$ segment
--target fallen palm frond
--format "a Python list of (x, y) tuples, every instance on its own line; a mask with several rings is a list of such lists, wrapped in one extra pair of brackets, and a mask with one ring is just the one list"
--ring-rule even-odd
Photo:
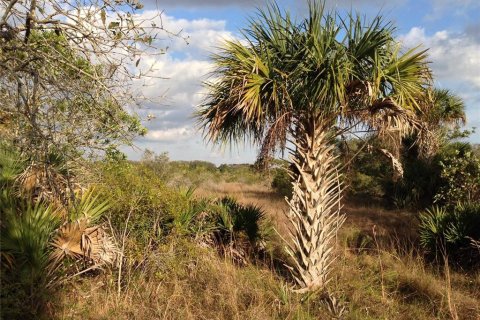
[(120, 251), (112, 236), (109, 235), (103, 226), (95, 225), (103, 213), (110, 207), (107, 201), (99, 202), (94, 190), (91, 189), (82, 194), (77, 202), (73, 204), (69, 214), (69, 220), (60, 227), (53, 239), (52, 244), (55, 249), (52, 253), (52, 258), (56, 264), (66, 257), (82, 260), (96, 264), (105, 264), (114, 265), (118, 262), (121, 255)]
[(119, 261), (120, 251), (114, 240), (106, 231), (102, 226), (94, 226), (88, 227), (89, 223), (88, 219), (82, 217), (82, 219), (72, 222), (66, 224), (59, 229), (52, 242), (54, 249), (52, 253), (52, 259), (57, 263), (67, 257), (85, 261), (100, 265), (104, 264), (113, 265)]
[(389, 159), (391, 160), (393, 169), (394, 169), (394, 180), (396, 180), (399, 178), (403, 178), (404, 172), (404, 171), (403, 167), (401, 163), (392, 153), (385, 149), (379, 149), (381, 153)]
[(313, 137), (304, 131), (304, 127), (299, 127), (301, 133), (296, 136), (296, 149), (293, 154), (292, 161), (299, 173), (294, 182), (292, 199), (288, 203), (290, 208), (289, 217), (293, 227), (291, 232), (292, 243), (287, 249), (294, 261), (294, 276), (302, 292), (317, 289), (323, 289), (329, 281), (329, 276), (335, 256), (333, 251), (335, 238), (340, 227), (346, 218), (340, 212), (341, 187), (338, 174), (338, 166), (335, 162), (336, 158), (333, 152), (334, 146), (330, 144), (325, 131), (317, 127), (314, 131)]

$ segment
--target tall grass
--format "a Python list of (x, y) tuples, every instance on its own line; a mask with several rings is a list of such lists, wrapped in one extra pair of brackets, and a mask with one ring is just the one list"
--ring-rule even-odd
[[(103, 216), (113, 229), (118, 244), (124, 242), (122, 270), (114, 268), (87, 272), (65, 283), (49, 295), (47, 318), (52, 319), (451, 319), (478, 319), (480, 315), (480, 272), (465, 273), (447, 266), (431, 264), (423, 258), (415, 230), (417, 221), (411, 212), (388, 210), (374, 206), (361, 206), (355, 203), (347, 204), (345, 208), (348, 218), (340, 232), (338, 244), (335, 249), (340, 257), (332, 271), (328, 291), (301, 294), (290, 291), (294, 283), (283, 265), (287, 257), (283, 250), (286, 221), (282, 211), (287, 209), (286, 203), (271, 190), (268, 183), (255, 184), (236, 182), (214, 183), (206, 179), (196, 190), (170, 187), (146, 166), (137, 164), (102, 166), (98, 175), (89, 178), (99, 193), (98, 204), (108, 199), (111, 206)], [(4, 275), (6, 268), (2, 267), (2, 314), (5, 306), (12, 306), (12, 298), (19, 306), (28, 295), (13, 295), (17, 287), (5, 287)], [(227, 254), (231, 248), (238, 252), (245, 247), (240, 264), (237, 254)], [(272, 236), (272, 224), (268, 222), (273, 220), (277, 236)], [(10, 313), (11, 319), (22, 318), (19, 314)], [(26, 318), (35, 318), (38, 314), (30, 313)]]

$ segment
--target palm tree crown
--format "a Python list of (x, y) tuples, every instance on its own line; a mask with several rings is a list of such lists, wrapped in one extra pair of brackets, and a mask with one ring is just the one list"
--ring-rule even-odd
[(214, 80), (207, 84), (209, 92), (197, 115), (200, 125), (205, 129), (206, 138), (215, 143), (237, 142), (245, 138), (262, 145), (263, 152), (272, 151), (279, 147), (284, 148), (286, 139), (298, 120), (305, 123), (320, 119), (325, 126), (348, 130), (361, 124), (370, 129), (384, 131), (390, 129), (401, 131), (415, 127), (415, 117), (413, 113), (420, 108), (419, 100), (430, 83), (430, 73), (426, 59), (426, 50), (421, 51), (414, 49), (403, 52), (400, 45), (393, 37), (394, 27), (379, 16), (368, 24), (357, 15), (350, 15), (346, 18), (325, 11), (323, 5), (312, 1), (308, 18), (295, 23), (288, 13), (282, 13), (277, 5), (272, 5), (250, 20), (250, 27), (243, 31), (244, 40), (228, 41), (213, 58), (216, 68), (213, 73)]

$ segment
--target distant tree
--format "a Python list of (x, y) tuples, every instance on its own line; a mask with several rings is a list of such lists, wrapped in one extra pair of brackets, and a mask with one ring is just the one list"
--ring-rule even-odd
[(466, 123), (465, 105), (462, 99), (450, 91), (443, 89), (434, 89), (428, 92), (431, 103), (425, 105), (421, 112), (417, 112), (419, 117), (428, 129), (432, 133), (428, 150), (422, 150), (415, 142), (419, 137), (415, 133), (403, 139), (403, 149), (401, 153), (401, 158), (404, 169), (404, 179), (391, 182), (388, 193), (398, 207), (425, 207), (432, 204), (435, 196), (444, 183), (440, 178), (441, 172), (441, 162), (452, 156), (448, 149), (457, 149), (455, 142), (459, 138), (468, 136), (469, 132), (461, 130), (461, 126)]
[(295, 276), (302, 291), (322, 288), (327, 284), (334, 256), (332, 243), (344, 218), (340, 211), (341, 184), (339, 180), (339, 169), (334, 148), (335, 138), (349, 132), (366, 131), (399, 142), (403, 136), (424, 128), (416, 115), (416, 111), (421, 109), (430, 80), (426, 51), (411, 50), (403, 52), (393, 36), (394, 27), (377, 16), (369, 25), (359, 17), (352, 15), (343, 20), (338, 14), (325, 12), (323, 6), (316, 2), (310, 2), (308, 17), (296, 23), (288, 13), (283, 14), (277, 6), (272, 5), (252, 19), (242, 41), (229, 41), (213, 59), (217, 67), (214, 73), (214, 80), (208, 84), (209, 93), (198, 114), (200, 125), (205, 128), (207, 140), (218, 143), (238, 142), (248, 138), (261, 146), (260, 156), (265, 159), (272, 151), (285, 149), (287, 141), (292, 142), (293, 184), (293, 196), (289, 202), (292, 227), (292, 244), (290, 251), (294, 261)]
[(429, 98), (421, 110), (417, 110), (417, 115), (432, 134), (429, 142), (432, 144), (427, 152), (423, 152), (414, 146), (418, 138), (416, 133), (404, 140), (405, 150), (411, 154), (413, 150), (414, 156), (423, 155), (428, 157), (434, 154), (442, 144), (448, 143), (451, 138), (458, 134), (460, 127), (465, 124), (466, 120), (465, 105), (463, 100), (458, 96), (449, 90), (435, 88), (428, 91)]

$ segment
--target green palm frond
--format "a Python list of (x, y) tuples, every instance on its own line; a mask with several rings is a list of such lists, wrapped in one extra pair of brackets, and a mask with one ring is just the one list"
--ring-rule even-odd
[(51, 262), (48, 246), (50, 238), (56, 229), (60, 225), (61, 219), (60, 214), (51, 205), (47, 206), (40, 202), (38, 202), (33, 205), (16, 203), (17, 207), (10, 210), (2, 210), (2, 217), (1, 244), (2, 252), (7, 253), (13, 258), (13, 264), (18, 272), (22, 274), (19, 278), (23, 281), (29, 281), (33, 284), (43, 279), (48, 280), (53, 271), (54, 266)]
[(420, 109), (418, 99), (424, 95), (426, 89), (430, 84), (431, 75), (426, 62), (427, 56), (427, 50), (418, 51), (418, 48), (414, 48), (401, 55), (399, 52), (400, 48), (398, 45), (393, 50), (388, 64), (383, 73), (382, 80), (386, 83), (385, 87), (389, 88), (391, 92), (386, 92), (398, 105), (405, 109), (415, 111)]
[(420, 232), (420, 243), (426, 248), (435, 248), (436, 246), (440, 246), (440, 243), (447, 227), (448, 221), (445, 220), (448, 214), (445, 208), (435, 206), (428, 209), (424, 212), (420, 214), (420, 224), (419, 228)]
[(465, 108), (465, 104), (461, 98), (450, 91), (445, 89), (439, 89), (435, 88), (432, 93), (432, 103), (429, 108), (425, 108), (421, 116), (428, 123), (432, 126), (437, 127), (444, 126), (448, 127), (465, 124), (466, 120)]
[(20, 156), (20, 155), (11, 148), (3, 144), (0, 144), (0, 186), (4, 186), (13, 184), (17, 176), (24, 170), (26, 165), (24, 160)]
[(111, 206), (108, 200), (99, 201), (99, 196), (93, 187), (84, 192), (81, 196), (78, 201), (73, 204), (72, 208), (69, 212), (69, 221), (75, 221), (84, 218), (88, 219), (91, 223), (95, 223), (99, 220), (103, 213), (105, 213)]
[[(274, 3), (259, 11), (243, 34), (243, 41), (228, 41), (212, 59), (217, 68), (213, 71), (205, 100), (196, 115), (199, 125), (210, 142), (222, 144), (248, 141), (261, 146), (259, 158), (266, 159), (276, 150), (285, 149), (287, 140), (294, 144), (293, 159), (307, 161), (299, 163), (294, 181), (306, 181), (295, 184), (294, 195), (299, 202), (291, 205), (291, 216), (298, 216), (297, 227), (306, 227), (292, 236), (299, 247), (292, 256), (296, 260), (298, 273), (304, 273), (298, 284), (311, 288), (324, 286), (328, 281), (333, 239), (343, 219), (339, 214), (333, 214), (330, 206), (340, 191), (334, 191), (324, 198), (326, 206), (322, 207), (317, 193), (312, 193), (312, 184), (319, 190), (329, 190), (332, 183), (338, 179), (333, 169), (325, 167), (321, 177), (316, 174), (326, 158), (319, 158), (318, 139), (329, 162), (334, 158), (330, 153), (333, 136), (360, 128), (399, 142), (401, 137), (426, 128), (417, 117), (424, 105), (425, 94), (431, 83), (431, 74), (428, 67), (426, 51), (415, 48), (404, 52), (393, 36), (394, 27), (378, 16), (369, 23), (357, 15), (350, 14), (346, 19), (326, 10), (323, 2), (310, 1), (308, 18), (295, 21)], [(321, 238), (323, 243), (314, 254), (310, 244), (304, 246), (299, 243), (308, 234)], [(225, 230), (233, 230), (236, 220), (225, 210), (218, 215)], [(313, 211), (317, 220), (326, 218), (332, 225), (310, 224)], [(426, 140), (429, 136), (422, 133), (421, 137)]]
[[(364, 118), (358, 116), (386, 101), (401, 109), (415, 112), (423, 107), (420, 102), (431, 83), (431, 76), (427, 60), (427, 51), (414, 48), (403, 53), (400, 45), (393, 37), (394, 28), (391, 23), (385, 23), (380, 15), (369, 22), (357, 15), (350, 14), (346, 19), (325, 10), (323, 4), (312, 1), (308, 18), (296, 22), (273, 3), (250, 20), (250, 27), (243, 31), (244, 41), (228, 41), (213, 58), (216, 68), (212, 74), (212, 81), (206, 84), (209, 90), (204, 103), (196, 114), (199, 126), (204, 129), (205, 136), (209, 141), (222, 144), (249, 141), (263, 146), (262, 152), (279, 147), (284, 148), (288, 133), (285, 127), (292, 131), (294, 120), (306, 117), (321, 118), (333, 125), (338, 121), (345, 121), (350, 123), (363, 122)], [(277, 127), (278, 119), (290, 115), (287, 122)]]

